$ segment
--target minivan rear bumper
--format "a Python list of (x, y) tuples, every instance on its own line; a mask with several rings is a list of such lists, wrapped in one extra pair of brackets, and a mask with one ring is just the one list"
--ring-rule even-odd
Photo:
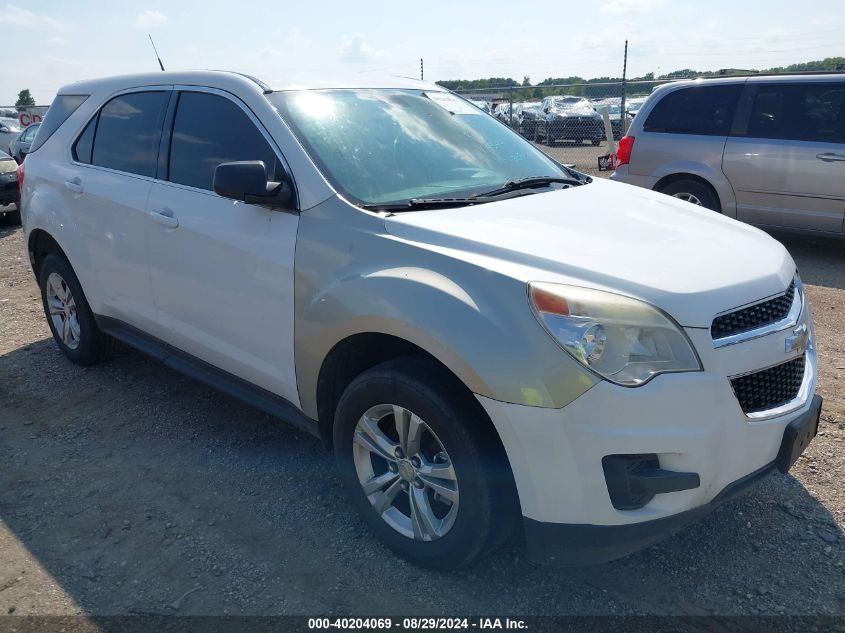
[(617, 182), (621, 182), (652, 190), (658, 182), (658, 178), (650, 176), (635, 175), (629, 173), (629, 165), (622, 165), (617, 167), (615, 171), (610, 174), (610, 179)]

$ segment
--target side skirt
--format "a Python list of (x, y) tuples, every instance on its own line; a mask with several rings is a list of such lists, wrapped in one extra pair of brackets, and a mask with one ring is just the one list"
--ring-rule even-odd
[(103, 332), (161, 362), (165, 365), (187, 376), (212, 387), (249, 405), (284, 421), (318, 438), (319, 434), (317, 422), (304, 414), (292, 403), (284, 398), (214, 366), (182, 351), (119, 320), (109, 317), (95, 315), (96, 322)]

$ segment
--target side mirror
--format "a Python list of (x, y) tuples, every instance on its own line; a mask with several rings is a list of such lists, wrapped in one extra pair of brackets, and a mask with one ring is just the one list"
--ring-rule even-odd
[(292, 200), (292, 192), (288, 182), (280, 182), (268, 181), (264, 161), (238, 161), (219, 164), (215, 169), (213, 180), (213, 191), (221, 196), (250, 204), (255, 204), (273, 207), (288, 207)]

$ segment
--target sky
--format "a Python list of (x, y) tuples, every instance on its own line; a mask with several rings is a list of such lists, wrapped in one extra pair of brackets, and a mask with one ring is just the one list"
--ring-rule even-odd
[(512, 0), (336, 1), (275, 2), (242, 0), (96, 2), (92, 0), (20, 0), (6, 5), (0, 0), (0, 28), (6, 53), (0, 72), (0, 105), (13, 104), (20, 89), (29, 88), (39, 104), (50, 104), (58, 88), (79, 79), (159, 69), (147, 35), (152, 34), (167, 70), (202, 69), (230, 69), (253, 74), (273, 86), (315, 77), (353, 77), (360, 74), (418, 76), (423, 57), (426, 80), (529, 76), (534, 83), (548, 77), (621, 76), (624, 41), (629, 40), (628, 76), (682, 69), (761, 68), (845, 55), (845, 2), (777, 0), (595, 0), (591, 2), (520, 2)]

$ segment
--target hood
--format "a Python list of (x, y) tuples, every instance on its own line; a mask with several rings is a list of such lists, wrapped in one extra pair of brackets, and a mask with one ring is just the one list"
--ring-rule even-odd
[(620, 183), (596, 179), (591, 184), (469, 207), (399, 213), (384, 219), (388, 234), (521, 280), (558, 282), (609, 290), (643, 299), (667, 311), (683, 326), (709, 328), (715, 314), (785, 291), (796, 270), (789, 253), (780, 243), (758, 229), (666, 195)]

